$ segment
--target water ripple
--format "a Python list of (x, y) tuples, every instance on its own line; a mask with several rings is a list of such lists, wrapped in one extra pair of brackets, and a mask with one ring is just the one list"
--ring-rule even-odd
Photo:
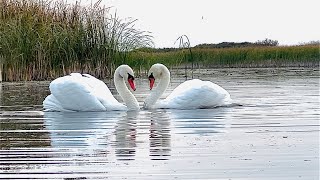
[[(241, 106), (222, 107), (213, 109), (185, 110), (142, 110), (138, 112), (88, 112), (74, 113), (42, 112), (41, 102), (48, 93), (48, 82), (14, 83), (2, 83), (0, 87), (0, 179), (197, 179), (317, 179), (319, 175), (319, 110), (319, 70), (297, 70), (257, 69), (230, 69), (209, 71), (202, 78), (218, 83), (230, 92), (235, 104), (241, 104)], [(149, 93), (147, 86), (147, 80), (138, 80), (136, 95), (140, 104)], [(169, 89), (171, 90), (185, 79), (173, 78)], [(23, 96), (26, 92), (30, 96)]]

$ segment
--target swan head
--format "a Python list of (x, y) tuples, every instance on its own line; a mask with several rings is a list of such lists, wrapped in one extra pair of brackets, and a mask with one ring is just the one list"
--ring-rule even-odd
[(153, 65), (152, 65), (150, 69), (149, 68), (148, 76), (150, 85), (150, 89), (151, 91), (153, 87), (156, 79), (160, 79), (164, 77), (163, 76), (167, 75), (167, 76), (169, 75), (170, 77), (170, 73), (166, 66), (162, 64), (158, 63)]
[(121, 65), (115, 70), (115, 74), (117, 74), (122, 78), (125, 80), (127, 80), (132, 90), (134, 91), (136, 90), (134, 82), (134, 73), (132, 69), (132, 68), (127, 65)]

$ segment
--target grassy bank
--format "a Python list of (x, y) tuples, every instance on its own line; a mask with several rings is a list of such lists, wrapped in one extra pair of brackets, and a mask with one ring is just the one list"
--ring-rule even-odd
[(150, 67), (153, 64), (158, 62), (163, 63), (169, 66), (181, 66), (186, 64), (190, 65), (192, 64), (207, 67), (275, 67), (298, 66), (319, 67), (320, 53), (319, 45), (306, 45), (302, 46), (284, 46), (262, 47), (252, 47), (230, 48), (198, 48), (184, 49), (171, 50), (166, 52), (162, 51), (158, 52), (150, 49), (131, 52), (127, 62), (135, 67), (142, 67), (141, 69)]

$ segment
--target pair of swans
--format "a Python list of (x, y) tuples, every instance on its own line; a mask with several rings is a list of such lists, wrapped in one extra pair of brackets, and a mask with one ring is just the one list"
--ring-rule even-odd
[[(129, 83), (131, 89), (135, 91), (134, 76), (133, 70), (127, 65), (121, 65), (116, 70), (114, 74), (114, 81), (115, 87), (124, 102), (124, 104), (118, 102), (114, 97), (105, 83), (88, 74), (71, 73), (70, 75), (58, 78), (51, 82), (49, 87), (51, 93), (43, 102), (43, 104), (45, 111), (106, 111), (123, 110), (134, 111), (140, 109), (138, 102), (126, 85), (125, 80)], [(159, 101), (158, 100), (167, 88), (170, 82), (170, 73), (167, 67), (162, 64), (154, 64), (149, 70), (148, 75), (150, 83), (150, 89), (152, 91), (155, 81), (159, 79), (159, 82), (157, 86), (146, 99), (144, 103), (144, 109), (151, 109), (161, 108), (166, 109), (188, 109), (211, 108), (228, 105), (231, 101), (230, 94), (223, 88), (209, 81), (203, 81), (196, 79), (186, 81), (173, 90), (173, 91), (166, 99)]]

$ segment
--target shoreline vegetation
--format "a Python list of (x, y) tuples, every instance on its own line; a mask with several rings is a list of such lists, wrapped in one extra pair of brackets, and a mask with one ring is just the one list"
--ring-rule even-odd
[(115, 68), (121, 64), (129, 64), (138, 74), (143, 74), (155, 63), (162, 63), (170, 67), (192, 68), (249, 67), (319, 67), (320, 53), (319, 41), (311, 42), (294, 46), (279, 46), (277, 41), (268, 39), (253, 43), (249, 42), (236, 43), (232, 42), (225, 42), (217, 44), (204, 44), (191, 47), (188, 37), (184, 35), (178, 38), (179, 48), (165, 48), (159, 49), (153, 48), (152, 36), (150, 32), (139, 30), (134, 27), (136, 19), (121, 19), (115, 14), (110, 13), (110, 8), (100, 6), (100, 1), (93, 5), (84, 7), (78, 3), (72, 4), (67, 4), (63, 1), (31, 0), (0, 0), (0, 70), (2, 81), (13, 81), (50, 80), (73, 72), (88, 73), (100, 79), (111, 77)]

